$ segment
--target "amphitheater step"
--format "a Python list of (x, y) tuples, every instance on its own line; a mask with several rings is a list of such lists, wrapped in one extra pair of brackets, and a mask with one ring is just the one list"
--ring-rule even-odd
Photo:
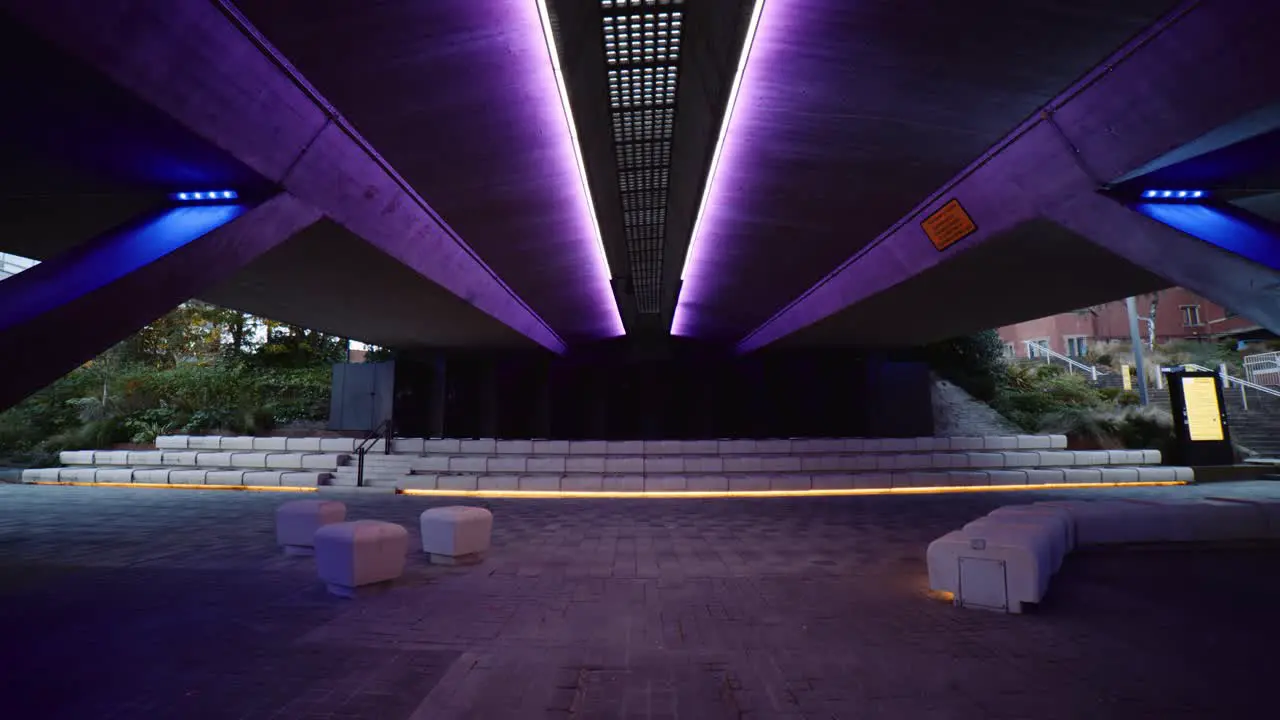
[(306, 470), (333, 471), (349, 462), (351, 455), (339, 453), (205, 451), (182, 450), (176, 451), (63, 451), (59, 458), (64, 465), (191, 467), (260, 469), (269, 470)]
[(225, 485), (310, 487), (329, 484), (333, 474), (326, 472), (236, 469), (232, 468), (195, 468), (185, 467), (163, 468), (98, 467), (88, 466), (35, 469), (25, 470), (22, 475), (23, 482), (133, 483), (183, 485)]

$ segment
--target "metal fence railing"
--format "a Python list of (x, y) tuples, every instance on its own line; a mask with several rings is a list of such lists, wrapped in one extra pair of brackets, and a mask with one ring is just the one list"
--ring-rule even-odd
[(1075, 359), (1052, 350), (1047, 344), (1036, 341), (1023, 341), (1027, 348), (1029, 357), (1035, 359), (1044, 358), (1047, 365), (1055, 359), (1066, 364), (1068, 371), (1073, 373), (1077, 370), (1090, 375), (1092, 380), (1097, 381), (1099, 377), (1108, 373), (1096, 366), (1088, 365)]

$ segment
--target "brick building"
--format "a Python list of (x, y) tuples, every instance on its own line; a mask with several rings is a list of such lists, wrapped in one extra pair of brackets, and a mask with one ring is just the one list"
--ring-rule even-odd
[[(1045, 343), (1054, 351), (1069, 356), (1083, 356), (1093, 345), (1114, 341), (1128, 342), (1130, 338), (1127, 310), (1123, 299), (1092, 308), (1050, 316), (1000, 328), (999, 333), (1006, 346), (1006, 354), (1017, 357), (1036, 357), (1035, 350), (1025, 345), (1026, 341)], [(1262, 331), (1258, 324), (1183, 288), (1173, 288), (1159, 292), (1155, 322), (1156, 344), (1177, 340), (1216, 340), (1228, 337), (1250, 337)], [(1148, 295), (1137, 298), (1140, 336), (1145, 340), (1149, 339), (1150, 325), (1145, 319), (1149, 316), (1152, 297)]]

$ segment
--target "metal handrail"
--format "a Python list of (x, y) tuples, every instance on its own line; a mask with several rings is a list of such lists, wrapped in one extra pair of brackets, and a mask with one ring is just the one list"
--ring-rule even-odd
[(1097, 367), (1084, 364), (1068, 356), (1058, 353), (1050, 348), (1045, 344), (1030, 340), (1022, 342), (1029, 348), (1034, 348), (1038, 351), (1044, 353), (1047, 362), (1052, 358), (1056, 358), (1067, 363), (1070, 368), (1078, 368), (1085, 372), (1090, 373), (1093, 380), (1096, 381), (1100, 375), (1107, 375), (1106, 371), (1101, 370)]
[(391, 454), (394, 426), (392, 419), (387, 419), (368, 433), (355, 450), (357, 457), (357, 487), (363, 487), (365, 456), (375, 442), (380, 438), (384, 440), (384, 454)]
[(1260, 385), (1244, 379), (1228, 374), (1224, 367), (1214, 370), (1197, 364), (1189, 363), (1185, 363), (1181, 367), (1203, 372), (1213, 372), (1219, 375), (1223, 380), (1225, 386), (1229, 387), (1233, 384), (1267, 394), (1276, 397), (1280, 397), (1280, 390)]

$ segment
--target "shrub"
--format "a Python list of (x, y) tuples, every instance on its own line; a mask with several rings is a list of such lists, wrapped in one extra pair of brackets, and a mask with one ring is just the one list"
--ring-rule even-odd
[(995, 398), (1001, 377), (1005, 374), (1004, 345), (996, 330), (988, 330), (969, 336), (955, 338), (927, 346), (924, 350), (925, 359), (937, 374), (954, 383), (979, 400), (989, 401)]

